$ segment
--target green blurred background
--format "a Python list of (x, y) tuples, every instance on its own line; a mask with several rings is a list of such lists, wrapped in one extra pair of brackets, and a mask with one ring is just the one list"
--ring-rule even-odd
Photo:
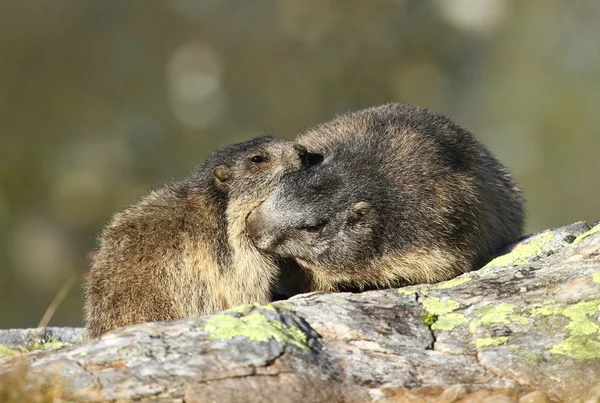
[[(508, 166), (523, 186), (528, 200), (528, 232), (600, 217), (598, 177), (600, 173), (600, 2), (595, 0), (195, 0), (150, 1), (96, 0), (5, 0), (0, 3), (0, 323), (0, 327), (35, 327), (58, 290), (74, 272), (82, 274), (87, 270), (86, 253), (95, 247), (97, 234), (114, 212), (127, 206), (150, 187), (173, 178), (182, 178), (215, 148), (266, 133), (289, 139), (312, 124), (331, 119), (337, 113), (392, 101), (414, 103), (446, 114), (473, 131)], [(82, 325), (80, 283), (73, 287), (49, 324), (53, 325)]]

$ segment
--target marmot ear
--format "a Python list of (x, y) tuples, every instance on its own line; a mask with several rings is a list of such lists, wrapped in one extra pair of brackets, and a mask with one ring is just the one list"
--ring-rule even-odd
[(347, 223), (350, 225), (354, 225), (362, 222), (371, 210), (371, 204), (365, 201), (361, 201), (354, 204), (350, 209), (347, 219)]
[(230, 167), (226, 165), (217, 165), (213, 170), (213, 176), (215, 181), (215, 185), (219, 188), (225, 190), (229, 188), (229, 183), (232, 179), (232, 175)]

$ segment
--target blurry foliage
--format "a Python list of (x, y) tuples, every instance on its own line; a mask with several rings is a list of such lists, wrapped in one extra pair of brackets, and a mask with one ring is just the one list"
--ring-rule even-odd
[[(82, 0), (30, 1), (5, 0), (0, 7), (0, 327), (35, 326), (58, 289), (74, 270), (83, 274), (87, 268), (86, 253), (95, 247), (97, 234), (113, 213), (125, 207), (150, 187), (185, 175), (215, 148), (267, 132), (288, 139), (309, 126), (332, 118), (336, 113), (399, 100), (428, 107), (451, 116), (478, 135), (514, 173), (527, 192), (530, 231), (599, 217), (600, 86), (600, 2), (593, 0), (569, 2), (557, 0), (242, 0), (102, 1)], [(81, 325), (81, 291), (74, 288), (50, 324)]]

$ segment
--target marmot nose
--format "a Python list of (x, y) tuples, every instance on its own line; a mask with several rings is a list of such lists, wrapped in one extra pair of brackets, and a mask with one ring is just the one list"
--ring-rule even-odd
[(295, 144), (294, 143), (293, 148), (298, 154), (301, 158), (307, 155), (308, 153), (307, 149), (303, 146), (299, 144)]

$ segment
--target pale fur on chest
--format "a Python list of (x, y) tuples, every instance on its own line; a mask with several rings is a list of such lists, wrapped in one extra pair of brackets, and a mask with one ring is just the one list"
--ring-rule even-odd
[(223, 276), (226, 286), (222, 288), (226, 291), (226, 297), (230, 307), (239, 305), (253, 303), (264, 304), (271, 302), (271, 290), (280, 272), (275, 260), (260, 252), (252, 243), (246, 234), (246, 226), (245, 221), (247, 216), (254, 206), (260, 204), (260, 200), (251, 201), (252, 205), (246, 200), (230, 202), (226, 213), (228, 224), (228, 240), (231, 250), (231, 266), (224, 271)]

